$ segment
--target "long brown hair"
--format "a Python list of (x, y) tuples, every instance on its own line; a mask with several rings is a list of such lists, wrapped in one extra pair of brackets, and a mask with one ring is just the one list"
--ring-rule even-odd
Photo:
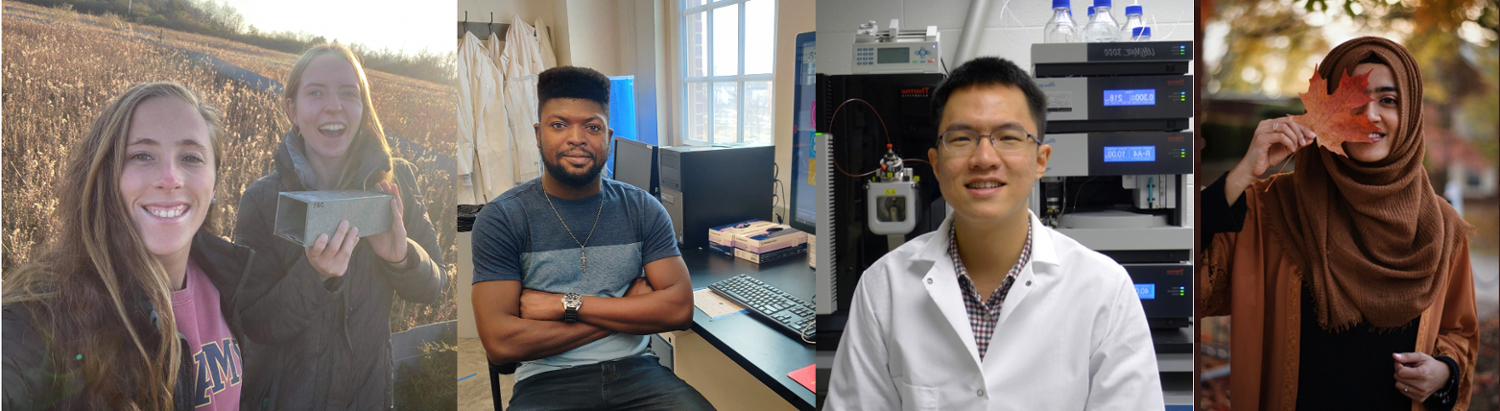
[[(364, 189), (371, 181), (369, 177), (357, 175), (364, 162), (364, 154), (371, 144), (383, 154), (382, 159), (387, 164), (376, 173), (375, 181), (386, 181), (389, 177), (389, 173), (383, 170), (390, 170), (391, 151), (371, 99), (367, 76), (359, 59), (350, 48), (336, 42), (313, 46), (306, 50), (292, 67), (283, 91), (284, 104), (293, 103), (301, 84), (301, 79), (308, 66), (315, 58), (327, 55), (339, 56), (349, 62), (354, 68), (363, 109), (358, 132), (345, 153), (346, 160), (337, 177), (336, 187), (343, 189)], [(293, 118), (289, 118), (292, 122), (291, 134), (299, 136), (301, 131)], [(332, 176), (319, 176), (320, 180)]]
[[(154, 98), (177, 98), (195, 107), (208, 125), (216, 184), (222, 151), (219, 139), (222, 122), (219, 111), (176, 82), (157, 82), (134, 85), (106, 106), (70, 152), (67, 168), (60, 178), (59, 204), (54, 221), (61, 226), (43, 253), (3, 281), (3, 299), (6, 304), (26, 304), (46, 342), (53, 371), (64, 380), (84, 383), (83, 392), (62, 399), (61, 409), (170, 409), (176, 383), (195, 383), (176, 379), (182, 352), (170, 298), (172, 287), (161, 263), (150, 253), (133, 224), (119, 186), (133, 112), (141, 102)], [(142, 329), (136, 301), (147, 300), (157, 313), (157, 330)], [(204, 222), (212, 221), (212, 205)]]

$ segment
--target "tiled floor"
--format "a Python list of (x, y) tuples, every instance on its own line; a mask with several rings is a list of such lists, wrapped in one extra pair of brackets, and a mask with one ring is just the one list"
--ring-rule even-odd
[[(486, 356), (481, 343), (478, 339), (470, 339), (460, 338), (457, 369), (457, 378), (467, 378), (458, 382), (458, 410), (462, 411), (481, 410), (491, 410), (493, 405), (488, 374)], [(503, 375), (500, 379), (500, 389), (504, 398), (508, 398), (514, 384), (514, 375)]]

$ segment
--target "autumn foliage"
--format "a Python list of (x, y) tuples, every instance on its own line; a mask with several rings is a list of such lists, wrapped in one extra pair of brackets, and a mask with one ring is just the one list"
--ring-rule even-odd
[(1371, 142), (1369, 134), (1382, 131), (1364, 115), (1355, 114), (1354, 110), (1374, 100), (1365, 92), (1368, 85), (1368, 73), (1352, 76), (1347, 73), (1340, 73), (1339, 87), (1331, 94), (1323, 92), (1327, 87), (1327, 80), (1321, 76), (1320, 71), (1315, 68), (1308, 91), (1299, 95), (1307, 111), (1304, 115), (1292, 116), (1297, 123), (1310, 128), (1316, 133), (1318, 144), (1336, 154), (1348, 157), (1341, 145), (1345, 142)]

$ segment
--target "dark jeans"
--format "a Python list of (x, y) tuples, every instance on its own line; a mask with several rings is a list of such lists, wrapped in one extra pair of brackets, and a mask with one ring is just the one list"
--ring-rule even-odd
[(698, 392), (656, 361), (655, 357), (643, 355), (538, 374), (516, 382), (508, 410), (515, 411), (546, 410), (714, 410), (713, 406)]

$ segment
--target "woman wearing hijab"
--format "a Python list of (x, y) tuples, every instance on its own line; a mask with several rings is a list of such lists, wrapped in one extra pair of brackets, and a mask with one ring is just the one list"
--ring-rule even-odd
[[(1366, 92), (1374, 101), (1354, 110), (1380, 128), (1367, 143), (1343, 142), (1344, 157), (1314, 143), (1317, 134), (1288, 117), (1262, 121), (1242, 162), (1203, 193), (1204, 221), (1199, 283), (1202, 316), (1232, 315), (1230, 388), (1237, 409), (1285, 409), (1440, 410), (1467, 408), (1478, 342), (1476, 312), (1467, 236), (1471, 228), (1435, 192), (1422, 165), (1426, 143), (1422, 133), (1422, 84), (1419, 70), (1406, 48), (1383, 38), (1362, 37), (1339, 45), (1327, 55), (1318, 68), (1332, 94), (1342, 75), (1369, 74)], [(1295, 153), (1295, 172), (1258, 180), (1258, 176)]]

